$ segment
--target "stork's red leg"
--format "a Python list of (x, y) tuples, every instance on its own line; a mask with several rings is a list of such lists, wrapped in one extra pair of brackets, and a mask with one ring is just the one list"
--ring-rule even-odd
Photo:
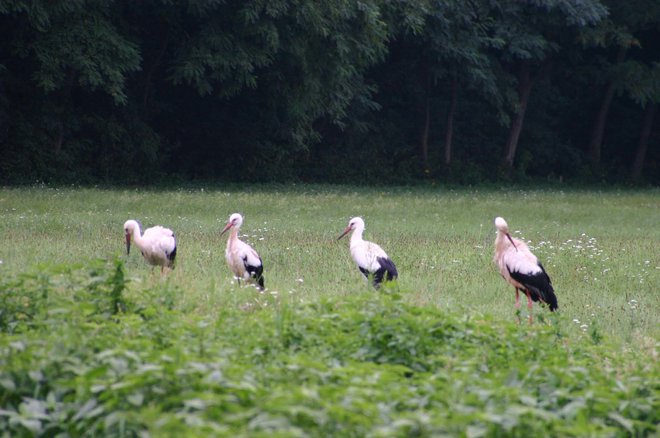
[(525, 290), (525, 293), (527, 297), (528, 306), (527, 304), (529, 315), (529, 322), (531, 325), (532, 321), (532, 300), (530, 294), (528, 290)]

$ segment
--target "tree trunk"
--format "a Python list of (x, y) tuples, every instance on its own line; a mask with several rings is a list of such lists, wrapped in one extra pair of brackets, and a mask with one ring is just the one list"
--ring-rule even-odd
[(458, 81), (456, 77), (453, 77), (451, 84), (451, 100), (446, 122), (445, 146), (444, 151), (444, 164), (448, 165), (451, 163), (452, 155), (453, 127), (454, 114), (456, 109), (457, 97)]
[(56, 123), (56, 129), (55, 136), (52, 147), (53, 147), (53, 152), (56, 157), (60, 155), (64, 141), (65, 133), (65, 117), (68, 111), (70, 111), (73, 104), (72, 92), (75, 76), (73, 70), (69, 69), (63, 89), (61, 92), (60, 100), (61, 104)]
[(430, 127), (430, 73), (427, 72), (427, 75), (425, 89), (425, 93), (424, 124), (421, 137), (420, 148), (422, 164), (422, 169), (425, 174), (429, 172), (430, 170), (428, 159), (428, 143)]
[(507, 170), (512, 169), (518, 143), (524, 120), (526, 109), (533, 84), (530, 72), (530, 64), (529, 60), (522, 60), (520, 63), (520, 68), (518, 76), (518, 88), (519, 100), (518, 109), (514, 117), (511, 127), (505, 150), (504, 163)]
[[(592, 166), (598, 166), (601, 161), (601, 151), (605, 128), (608, 114), (615, 91), (615, 80), (610, 80), (606, 86), (604, 96), (597, 114), (593, 128), (589, 145), (589, 156)], [(621, 46), (617, 54), (616, 63), (618, 64), (623, 62), (627, 50), (627, 46)]]
[(648, 147), (648, 142), (652, 129), (657, 106), (655, 102), (649, 102), (646, 108), (639, 142), (634, 161), (631, 170), (631, 178), (633, 182), (639, 182), (644, 164)]
[(152, 81), (153, 75), (157, 68), (160, 64), (164, 56), (169, 43), (169, 32), (170, 31), (166, 32), (159, 48), (154, 58), (146, 70), (145, 78), (144, 83), (142, 101), (142, 105), (143, 113), (146, 114), (147, 113), (148, 103)]
[(62, 120), (58, 120), (56, 124), (56, 133), (55, 138), (53, 144), (53, 151), (56, 158), (61, 152), (62, 146), (64, 139), (64, 124)]
[(6, 89), (3, 79), (4, 78), (0, 78), (0, 146), (4, 144), (8, 136), (10, 119), (7, 109), (9, 106), (9, 100), (7, 96)]

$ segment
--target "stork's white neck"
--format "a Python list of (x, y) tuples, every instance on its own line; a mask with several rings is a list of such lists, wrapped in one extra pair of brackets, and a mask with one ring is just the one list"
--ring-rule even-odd
[(511, 242), (507, 237), (506, 233), (498, 229), (495, 243), (497, 252), (498, 251), (503, 251), (513, 246)]
[(233, 226), (231, 230), (227, 243), (227, 247), (229, 248), (233, 246), (238, 240), (238, 236), (240, 228), (240, 226)]
[(363, 241), (363, 236), (364, 226), (358, 224), (354, 230), (351, 236), (351, 240), (350, 241), (352, 246), (359, 243)]
[(130, 229), (130, 233), (133, 240), (136, 245), (140, 248), (142, 248), (144, 242), (143, 239), (139, 223), (137, 221), (133, 221)]

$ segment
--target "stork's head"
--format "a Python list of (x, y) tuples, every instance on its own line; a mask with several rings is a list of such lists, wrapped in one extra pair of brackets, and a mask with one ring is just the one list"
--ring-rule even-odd
[(350, 219), (348, 224), (343, 233), (339, 236), (337, 240), (341, 239), (343, 237), (350, 232), (357, 229), (364, 230), (365, 226), (364, 220), (360, 217), (355, 217), (351, 219)]
[(508, 225), (506, 221), (501, 217), (496, 217), (494, 222), (496, 227), (498, 231), (505, 233), (508, 233)]
[(510, 241), (513, 246), (517, 249), (517, 248), (514, 242), (509, 233), (508, 225), (506, 221), (501, 217), (496, 217), (494, 222), (498, 232), (505, 236)]
[(240, 213), (235, 213), (230, 216), (228, 221), (221, 233), (221, 235), (231, 228), (240, 228), (243, 222), (243, 218)]
[(124, 224), (124, 228), (126, 244), (127, 254), (128, 256), (130, 253), (131, 238), (136, 229), (139, 230), (139, 225), (137, 221), (133, 220), (127, 220)]

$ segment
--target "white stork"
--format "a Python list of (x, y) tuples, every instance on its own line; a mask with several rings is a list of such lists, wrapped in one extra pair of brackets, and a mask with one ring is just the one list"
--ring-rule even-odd
[(503, 218), (497, 217), (494, 222), (497, 229), (497, 236), (495, 242), (495, 248), (494, 261), (498, 267), (503, 278), (510, 284), (514, 286), (516, 295), (516, 309), (520, 308), (519, 290), (526, 294), (530, 313), (529, 318), (531, 323), (532, 301), (539, 301), (548, 305), (550, 311), (555, 311), (558, 307), (557, 299), (550, 279), (542, 265), (524, 242), (510, 236), (507, 223)]
[(156, 226), (146, 229), (142, 235), (138, 221), (132, 220), (127, 220), (124, 224), (124, 228), (126, 241), (127, 255), (130, 255), (131, 239), (133, 240), (140, 250), (145, 260), (152, 266), (160, 266), (162, 273), (166, 267), (172, 270), (176, 256), (176, 242), (174, 234), (170, 229), (160, 226)]
[(230, 216), (228, 221), (221, 233), (221, 235), (231, 228), (232, 230), (228, 239), (225, 254), (227, 263), (230, 269), (239, 282), (240, 286), (240, 280), (252, 280), (256, 282), (259, 289), (264, 290), (263, 264), (262, 260), (255, 250), (249, 245), (239, 240), (238, 235), (240, 227), (243, 222), (243, 218), (239, 213), (235, 213)]
[(367, 278), (373, 275), (373, 285), (377, 290), (383, 281), (390, 281), (397, 278), (398, 273), (395, 265), (382, 248), (378, 245), (372, 242), (366, 241), (362, 237), (365, 226), (364, 220), (359, 217), (351, 218), (343, 233), (338, 237), (337, 241), (350, 232), (353, 231), (350, 241), (350, 249), (351, 255), (360, 270)]

